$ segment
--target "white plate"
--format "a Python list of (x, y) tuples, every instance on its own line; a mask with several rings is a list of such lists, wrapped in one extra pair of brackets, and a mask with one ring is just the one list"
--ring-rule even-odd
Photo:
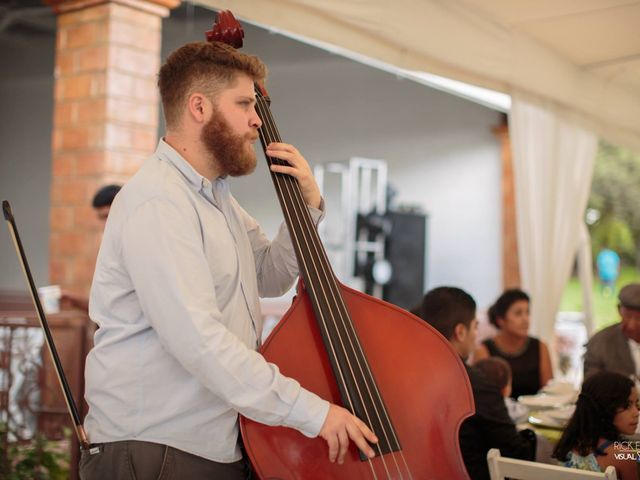
[(529, 423), (536, 426), (559, 429), (563, 429), (566, 424), (566, 421), (561, 421), (550, 416), (549, 416), (547, 411), (543, 411), (537, 412), (531, 414), (528, 418)]
[(552, 382), (548, 384), (542, 388), (542, 392), (544, 393), (556, 395), (566, 395), (576, 393), (576, 389), (574, 387), (572, 383), (567, 382), (563, 382), (557, 381), (559, 382)]
[(575, 410), (575, 405), (569, 405), (561, 408), (552, 409), (545, 411), (547, 415), (559, 421), (567, 422), (573, 414)]
[(524, 405), (532, 409), (546, 409), (560, 407), (570, 404), (574, 401), (575, 396), (574, 394), (554, 395), (543, 394), (531, 395), (527, 395), (518, 397), (518, 401)]

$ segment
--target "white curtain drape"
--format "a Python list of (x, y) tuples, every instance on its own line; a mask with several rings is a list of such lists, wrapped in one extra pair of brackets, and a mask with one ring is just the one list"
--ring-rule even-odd
[(522, 287), (531, 295), (531, 333), (549, 342), (553, 336), (555, 319), (563, 291), (569, 276), (579, 242), (581, 225), (590, 189), (594, 162), (598, 140), (596, 135), (581, 126), (569, 115), (559, 111), (551, 105), (540, 103), (516, 92), (512, 97), (512, 106), (509, 119), (512, 146), (516, 202), (518, 249)]

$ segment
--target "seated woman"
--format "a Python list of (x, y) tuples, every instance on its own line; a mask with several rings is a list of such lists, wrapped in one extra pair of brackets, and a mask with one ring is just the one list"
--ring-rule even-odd
[(628, 449), (629, 443), (619, 443), (622, 435), (630, 435), (635, 432), (639, 417), (638, 393), (632, 380), (618, 373), (602, 371), (592, 375), (585, 380), (576, 405), (576, 409), (553, 452), (553, 456), (566, 466), (579, 469), (600, 472), (613, 465), (616, 469), (618, 479), (628, 480), (638, 478), (637, 452)]
[(476, 350), (473, 357), (474, 363), (491, 356), (501, 357), (509, 363), (512, 371), (512, 388), (511, 397), (516, 399), (521, 395), (527, 395), (534, 394), (552, 378), (552, 368), (548, 349), (544, 342), (528, 335), (529, 325), (529, 309), (530, 299), (526, 293), (518, 289), (513, 289), (505, 291), (489, 309), (488, 314), (490, 322), (500, 330), (494, 338), (485, 340)]

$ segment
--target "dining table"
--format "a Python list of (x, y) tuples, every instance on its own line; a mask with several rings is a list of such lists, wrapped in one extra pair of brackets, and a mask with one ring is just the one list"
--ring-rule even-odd
[(575, 409), (575, 405), (579, 392), (570, 382), (552, 381), (540, 390), (537, 394), (518, 397), (518, 402), (529, 410), (526, 420), (516, 425), (518, 429), (529, 428), (535, 432), (537, 438), (536, 461), (544, 463), (557, 464), (557, 460), (551, 457), (554, 448), (560, 439), (564, 429)]

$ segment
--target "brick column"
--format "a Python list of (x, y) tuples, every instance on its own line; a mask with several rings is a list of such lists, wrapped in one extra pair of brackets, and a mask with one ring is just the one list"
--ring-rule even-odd
[(520, 287), (520, 277), (517, 235), (515, 203), (515, 191), (513, 174), (512, 157), (508, 125), (505, 123), (494, 129), (495, 134), (501, 143), (502, 173), (502, 234), (503, 242), (502, 246), (503, 280), (503, 288), (509, 288)]
[(50, 224), (50, 281), (78, 293), (88, 294), (102, 229), (90, 204), (95, 191), (106, 183), (124, 183), (139, 166), (144, 158), (154, 150), (157, 139), (159, 101), (156, 86), (156, 76), (160, 63), (161, 21), (181, 0), (48, 0), (58, 15), (55, 72), (54, 115), (52, 139), (52, 178)]

